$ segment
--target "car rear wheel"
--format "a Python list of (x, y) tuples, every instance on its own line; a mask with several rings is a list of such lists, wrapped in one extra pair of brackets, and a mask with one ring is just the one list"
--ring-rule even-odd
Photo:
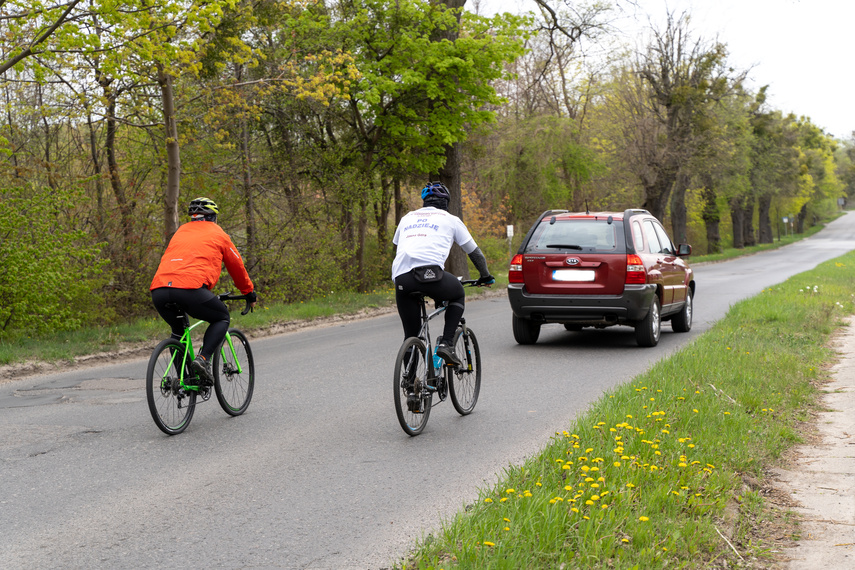
[(661, 334), (661, 321), (660, 304), (657, 296), (654, 296), (649, 310), (647, 316), (636, 324), (635, 329), (636, 340), (638, 345), (642, 347), (653, 347), (657, 345)]
[(681, 311), (671, 319), (672, 330), (676, 332), (689, 332), (692, 326), (693, 308), (693, 296), (691, 290), (687, 291), (686, 301)]
[(519, 317), (514, 314), (512, 319), (514, 337), (517, 342), (522, 345), (532, 344), (536, 343), (540, 333), (541, 325), (530, 320)]

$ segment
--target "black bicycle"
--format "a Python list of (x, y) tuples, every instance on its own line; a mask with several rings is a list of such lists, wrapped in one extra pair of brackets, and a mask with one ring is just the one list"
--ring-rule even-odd
[[(460, 365), (447, 364), (436, 354), (430, 338), (429, 322), (447, 309), (443, 304), (428, 315), (425, 294), (418, 292), (410, 293), (420, 301), (422, 326), (418, 336), (405, 339), (396, 357), (393, 388), (397, 417), (402, 428), (409, 436), (415, 436), (422, 432), (427, 423), (432, 406), (442, 402), (450, 395), (453, 406), (460, 415), (467, 415), (473, 411), (479, 395), (481, 378), (481, 362), (479, 346), (475, 335), (462, 317), (454, 335), (453, 345), (455, 353), (462, 362)], [(477, 286), (478, 280), (464, 280), (463, 286)], [(439, 399), (435, 403), (434, 396)]]
[[(204, 385), (198, 375), (189, 365), (195, 357), (190, 331), (205, 321), (198, 321), (191, 326), (187, 313), (182, 311), (185, 332), (180, 340), (171, 338), (161, 341), (151, 355), (147, 369), (146, 382), (148, 406), (154, 422), (167, 435), (179, 434), (187, 428), (195, 410), (197, 398), (207, 401), (211, 395), (211, 386)], [(214, 391), (223, 410), (232, 417), (243, 414), (249, 406), (254, 391), (254, 362), (248, 339), (242, 332), (234, 328), (229, 328), (223, 342), (213, 355), (212, 368), (214, 379)], [(234, 295), (224, 293), (217, 296), (223, 301), (247, 299), (245, 295)], [(245, 315), (253, 309), (248, 300), (245, 308), (240, 314)]]

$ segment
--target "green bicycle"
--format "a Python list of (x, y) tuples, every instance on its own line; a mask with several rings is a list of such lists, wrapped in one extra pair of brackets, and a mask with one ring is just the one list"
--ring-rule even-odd
[[(180, 340), (171, 338), (161, 341), (153, 351), (147, 367), (146, 384), (148, 407), (154, 421), (160, 430), (169, 435), (175, 435), (184, 431), (191, 421), (197, 400), (207, 401), (211, 395), (211, 386), (200, 386), (201, 381), (190, 365), (195, 357), (190, 331), (206, 321), (199, 321), (191, 325), (187, 314), (183, 312), (184, 332)], [(247, 410), (253, 394), (254, 384), (254, 361), (248, 340), (242, 332), (230, 327), (221, 346), (215, 351), (212, 363), (214, 382), (213, 389), (222, 408), (230, 416), (239, 416)], [(235, 295), (224, 293), (217, 296), (223, 301), (246, 299), (246, 295)], [(252, 310), (249, 301), (241, 314), (245, 315)]]

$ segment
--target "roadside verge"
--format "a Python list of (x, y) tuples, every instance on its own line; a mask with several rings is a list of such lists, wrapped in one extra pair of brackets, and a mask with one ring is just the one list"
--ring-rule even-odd
[(832, 377), (823, 388), (822, 404), (825, 408), (817, 414), (816, 425), (820, 441), (795, 447), (796, 458), (792, 465), (771, 470), (776, 483), (799, 504), (793, 509), (802, 515), (798, 540), (795, 546), (783, 550), (790, 570), (841, 569), (855, 568), (855, 324), (855, 319), (850, 318), (847, 325), (835, 339), (834, 345), (841, 357), (832, 369)]

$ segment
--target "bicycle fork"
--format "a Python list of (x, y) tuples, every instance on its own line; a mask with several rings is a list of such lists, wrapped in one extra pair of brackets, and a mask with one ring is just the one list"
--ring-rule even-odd
[[(237, 356), (234, 344), (232, 339), (232, 335), (227, 332), (226, 334), (225, 341), (221, 348), (221, 354), (228, 381), (231, 380), (231, 373), (241, 374), (243, 372), (240, 360)], [(226, 344), (228, 344), (228, 349), (231, 356), (231, 360), (227, 359)]]
[(465, 318), (461, 317), (460, 322), (460, 326), (462, 330), (461, 334), (463, 341), (465, 352), (465, 357), (461, 366), (454, 369), (460, 369), (465, 372), (472, 372), (473, 370), (471, 348), (468, 329), (466, 325)]

